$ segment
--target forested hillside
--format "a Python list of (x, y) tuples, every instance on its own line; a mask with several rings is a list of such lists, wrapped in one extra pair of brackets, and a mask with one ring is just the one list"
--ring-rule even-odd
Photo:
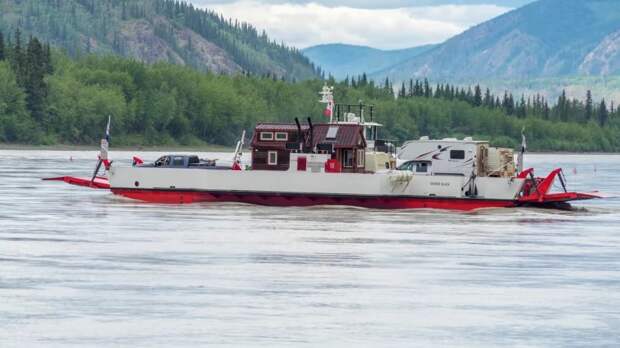
[(0, 30), (12, 34), (18, 27), (26, 37), (34, 35), (56, 47), (64, 48), (72, 58), (91, 53), (104, 54), (116, 54), (150, 63), (161, 61), (191, 66), (199, 70), (227, 74), (247, 72), (259, 75), (273, 75), (291, 80), (315, 78), (321, 73), (311, 62), (296, 49), (274, 42), (250, 25), (225, 19), (214, 12), (198, 9), (182, 1), (165, 0), (1, 0), (0, 5)]
[[(112, 145), (174, 145), (233, 144), (244, 129), (251, 131), (256, 122), (273, 121), (291, 121), (296, 117), (313, 117), (316, 123), (325, 120), (317, 94), (324, 82), (320, 80), (289, 82), (273, 77), (236, 75), (232, 76), (200, 72), (191, 68), (165, 63), (151, 65), (121, 57), (89, 55), (73, 59), (34, 38), (24, 41), (18, 32), (10, 45), (5, 45), (0, 34), (0, 142), (35, 144), (97, 144), (109, 115), (112, 116)], [(490, 140), (497, 145), (517, 147), (520, 142), (521, 132), (524, 127), (531, 150), (600, 151), (620, 151), (620, 113), (613, 106), (595, 102), (592, 96), (584, 102), (562, 98), (553, 106), (541, 97), (516, 97), (509, 94), (495, 96), (478, 86), (466, 89), (444, 84), (432, 87), (428, 81), (411, 81), (400, 86), (398, 96), (393, 93), (394, 87), (388, 80), (377, 86), (364, 75), (335, 84), (336, 102), (355, 103), (360, 100), (376, 105), (377, 119), (386, 125), (380, 136), (400, 142), (426, 134), (432, 137), (467, 136)]]

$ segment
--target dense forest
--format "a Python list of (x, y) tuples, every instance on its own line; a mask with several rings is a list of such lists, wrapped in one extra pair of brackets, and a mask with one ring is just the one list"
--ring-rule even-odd
[(276, 42), (249, 24), (227, 19), (212, 11), (200, 9), (184, 1), (169, 0), (4, 0), (0, 2), (0, 30), (11, 34), (18, 28), (26, 35), (32, 35), (63, 49), (73, 58), (93, 53), (119, 55), (150, 63), (161, 61), (191, 66), (201, 71), (231, 74), (245, 72), (261, 75), (272, 74), (292, 80), (317, 78), (322, 73), (298, 49)]
[[(325, 120), (317, 94), (325, 82), (318, 79), (293, 82), (271, 75), (236, 74), (231, 76), (197, 71), (189, 67), (166, 63), (148, 64), (121, 57), (89, 55), (73, 58), (32, 37), (26, 41), (18, 30), (8, 44), (5, 36), (0, 35), (0, 142), (36, 144), (96, 144), (101, 136), (108, 115), (112, 115), (112, 145), (176, 145), (233, 144), (244, 129), (251, 131), (257, 121), (292, 121), (294, 117), (313, 117), (316, 123)], [(362, 101), (376, 106), (377, 120), (385, 125), (380, 135), (387, 139), (402, 141), (425, 135), (433, 137), (471, 136), (492, 141), (495, 145), (517, 147), (523, 130), (527, 133), (530, 150), (589, 151), (620, 151), (620, 111), (602, 101), (595, 103), (591, 95), (583, 102), (562, 97), (552, 106), (540, 96), (516, 98), (509, 93), (498, 97), (478, 86), (466, 88), (448, 85), (431, 86), (428, 81), (413, 81), (395, 88), (389, 80), (376, 84), (364, 75), (338, 83), (327, 81), (335, 86), (336, 102), (355, 103)]]

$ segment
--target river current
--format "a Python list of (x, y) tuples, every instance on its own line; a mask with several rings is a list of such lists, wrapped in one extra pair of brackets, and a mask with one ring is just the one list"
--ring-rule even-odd
[[(542, 174), (556, 167), (564, 167), (570, 190), (600, 191), (612, 197), (575, 204), (580, 208), (570, 212), (533, 209), (503, 209), (466, 213), (439, 211), (387, 211), (340, 207), (284, 208), (212, 203), (177, 206), (139, 203), (114, 196), (108, 192), (71, 186), (58, 182), (43, 182), (40, 178), (65, 175), (90, 176), (94, 166), (96, 151), (40, 151), (0, 150), (0, 347), (195, 347), (199, 346), (424, 347), (620, 347), (620, 199), (620, 155), (527, 155), (526, 160)], [(128, 164), (133, 152), (111, 152), (116, 165)], [(204, 157), (228, 159), (230, 154), (200, 154)], [(155, 160), (159, 153), (138, 153), (146, 160)]]

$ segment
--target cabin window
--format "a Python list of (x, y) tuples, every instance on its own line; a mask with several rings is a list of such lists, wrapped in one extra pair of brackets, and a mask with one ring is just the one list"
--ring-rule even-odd
[(460, 160), (465, 159), (465, 151), (463, 150), (451, 150), (450, 153), (450, 159), (458, 159)]
[(275, 139), (278, 141), (288, 141), (288, 133), (284, 132), (276, 132), (275, 135)]
[(365, 165), (365, 153), (364, 149), (358, 149), (357, 152), (357, 157), (356, 159), (357, 167), (364, 167)]
[(277, 151), (269, 151), (268, 154), (268, 165), (277, 165), (278, 163), (278, 155)]
[(260, 135), (260, 140), (263, 141), (272, 141), (274, 138), (274, 134), (271, 132), (261, 132)]
[(343, 160), (342, 160), (344, 168), (352, 168), (354, 164), (354, 154), (353, 150), (343, 150)]

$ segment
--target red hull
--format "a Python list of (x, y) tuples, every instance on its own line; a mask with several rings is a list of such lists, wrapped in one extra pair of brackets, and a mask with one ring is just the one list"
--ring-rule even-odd
[(353, 196), (307, 195), (293, 194), (289, 195), (276, 193), (219, 193), (196, 191), (177, 191), (112, 188), (112, 193), (126, 197), (147, 202), (174, 204), (186, 204), (200, 202), (236, 202), (270, 206), (303, 206), (330, 205), (352, 206), (379, 209), (439, 209), (468, 211), (485, 208), (503, 208), (514, 207), (518, 205), (518, 201), (505, 200), (464, 199), (450, 198), (420, 197), (375, 197)]

